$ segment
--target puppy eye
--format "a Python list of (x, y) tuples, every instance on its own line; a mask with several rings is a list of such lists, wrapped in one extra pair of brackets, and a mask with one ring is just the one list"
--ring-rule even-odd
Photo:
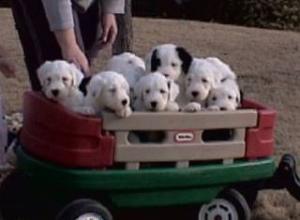
[(217, 99), (216, 95), (215, 97), (214, 95), (212, 98), (213, 101), (216, 101)]
[(47, 82), (51, 83), (49, 82), (51, 82), (51, 78), (49, 76), (47, 79)]
[(62, 79), (65, 83), (68, 79), (67, 77), (63, 77)]
[(191, 78), (188, 78), (187, 81), (190, 82), (192, 81)]
[(116, 88), (113, 88), (109, 90), (111, 93), (115, 93), (116, 92)]
[(233, 98), (230, 94), (228, 97), (229, 100), (232, 100)]
[(206, 78), (202, 78), (202, 82), (204, 83), (208, 83), (208, 80)]
[(165, 94), (167, 92), (165, 90), (161, 89), (160, 92), (161, 94)]
[(177, 67), (178, 66), (177, 63), (172, 62), (171, 65), (173, 67)]
[(147, 95), (148, 94), (150, 93), (150, 89), (148, 89), (145, 91)]

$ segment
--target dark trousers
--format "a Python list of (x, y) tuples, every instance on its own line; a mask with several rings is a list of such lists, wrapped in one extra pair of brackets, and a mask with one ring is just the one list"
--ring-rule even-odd
[[(61, 51), (53, 32), (50, 31), (49, 26), (41, 0), (12, 0), (12, 9), (16, 27), (23, 49), (25, 62), (29, 76), (31, 86), (34, 91), (40, 90), (41, 86), (36, 73), (37, 68), (43, 63), (48, 60), (62, 59)], [(73, 8), (73, 15), (75, 27), (74, 28), (77, 40), (77, 42), (86, 55), (89, 60), (91, 59), (90, 54), (87, 52), (91, 50), (100, 34), (98, 24), (100, 13), (99, 5), (96, 0), (95, 3), (84, 13), (77, 12), (76, 8)]]

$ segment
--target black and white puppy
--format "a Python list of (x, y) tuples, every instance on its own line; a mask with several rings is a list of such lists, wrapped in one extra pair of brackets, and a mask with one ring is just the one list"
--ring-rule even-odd
[(163, 74), (167, 78), (173, 80), (178, 80), (182, 72), (183, 73), (187, 73), (191, 64), (193, 59), (191, 55), (185, 48), (172, 44), (164, 44), (156, 46), (152, 49), (145, 59), (146, 63), (146, 72), (148, 73), (155, 72), (159, 72)]

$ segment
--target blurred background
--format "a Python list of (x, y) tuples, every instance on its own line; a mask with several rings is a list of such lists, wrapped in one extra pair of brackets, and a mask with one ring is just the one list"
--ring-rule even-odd
[[(148, 17), (180, 19), (185, 19), (214, 22), (229, 24), (233, 24), (256, 27), (276, 29), (293, 30), (300, 30), (300, 0), (219, 0), (130, 0), (132, 5), (132, 15), (138, 17)], [(8, 7), (10, 0), (0, 0), (0, 6)]]
[(171, 18), (176, 19), (188, 19), (204, 21), (211, 21), (228, 24), (233, 24), (266, 28), (300, 30), (300, 0), (217, 0), (139, 0), (132, 0), (133, 16), (146, 17)]

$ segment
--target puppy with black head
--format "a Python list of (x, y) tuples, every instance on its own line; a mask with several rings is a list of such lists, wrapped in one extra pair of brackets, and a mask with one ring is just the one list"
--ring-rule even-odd
[(154, 47), (146, 57), (146, 72), (148, 73), (155, 72), (159, 72), (163, 74), (166, 78), (177, 81), (182, 73), (187, 73), (189, 69), (192, 62), (193, 58), (189, 52), (185, 48), (172, 44), (162, 44)]

